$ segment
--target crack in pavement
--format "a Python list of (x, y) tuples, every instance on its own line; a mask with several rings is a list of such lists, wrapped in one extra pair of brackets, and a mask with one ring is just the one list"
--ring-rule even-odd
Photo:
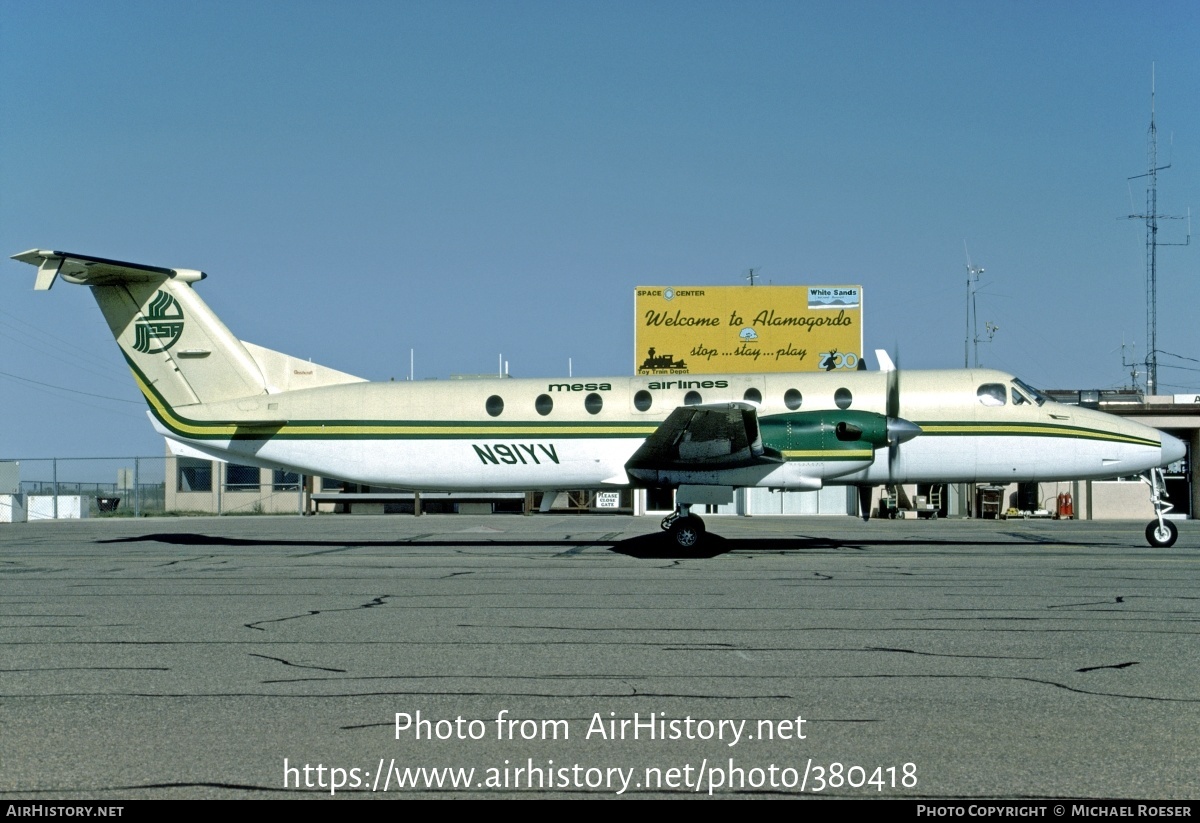
[(367, 609), (383, 605), (385, 600), (391, 597), (391, 595), (384, 595), (375, 598), (367, 603), (355, 607), (318, 610), (311, 610), (307, 613), (269, 620), (263, 620), (245, 624), (244, 626), (251, 629), (262, 631), (266, 631), (261, 624), (276, 623), (327, 613)]

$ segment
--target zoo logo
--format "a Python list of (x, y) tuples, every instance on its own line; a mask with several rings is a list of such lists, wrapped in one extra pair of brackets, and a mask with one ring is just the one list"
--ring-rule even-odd
[(842, 353), (835, 351), (823, 352), (819, 354), (819, 362), (818, 369), (826, 371), (832, 371), (838, 369), (847, 369), (852, 370), (857, 369), (859, 362), (859, 357), (853, 352)]
[(178, 340), (183, 330), (184, 324), (183, 312), (177, 300), (165, 291), (159, 290), (147, 307), (146, 319), (135, 324), (135, 341), (133, 347), (136, 351), (147, 354), (159, 353), (170, 349)]

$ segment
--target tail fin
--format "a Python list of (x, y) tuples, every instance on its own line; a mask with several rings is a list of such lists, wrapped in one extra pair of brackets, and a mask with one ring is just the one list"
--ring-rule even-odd
[[(71, 283), (89, 285), (121, 349), (147, 395), (151, 389), (173, 408), (267, 394), (300, 386), (280, 383), (287, 366), (301, 361), (239, 341), (191, 288), (191, 284), (207, 277), (203, 272), (184, 269), (168, 269), (56, 251), (30, 250), (12, 258), (39, 267), (34, 289), (47, 291), (58, 276)], [(357, 381), (355, 377), (331, 370), (304, 364), (313, 373), (313, 382), (290, 381), (308, 386)]]

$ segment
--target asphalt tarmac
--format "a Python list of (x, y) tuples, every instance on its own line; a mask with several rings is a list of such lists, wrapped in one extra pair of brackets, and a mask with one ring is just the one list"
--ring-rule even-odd
[(1200, 799), (1200, 527), (1185, 521), (1175, 548), (1147, 548), (1143, 522), (967, 521), (860, 521), (845, 517), (706, 518), (712, 539), (702, 557), (676, 556), (652, 518), (554, 515), (473, 517), (424, 515), (84, 520), (0, 525), (0, 797), (10, 800), (185, 798), (607, 797), (626, 796), (1146, 799)]

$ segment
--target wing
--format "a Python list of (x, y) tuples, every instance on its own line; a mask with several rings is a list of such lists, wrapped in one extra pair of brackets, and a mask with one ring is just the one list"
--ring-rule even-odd
[(658, 472), (686, 470), (716, 471), (783, 462), (781, 456), (763, 445), (755, 407), (744, 403), (726, 403), (677, 408), (638, 449), (626, 464), (628, 475), (644, 482), (656, 482), (659, 478)]

